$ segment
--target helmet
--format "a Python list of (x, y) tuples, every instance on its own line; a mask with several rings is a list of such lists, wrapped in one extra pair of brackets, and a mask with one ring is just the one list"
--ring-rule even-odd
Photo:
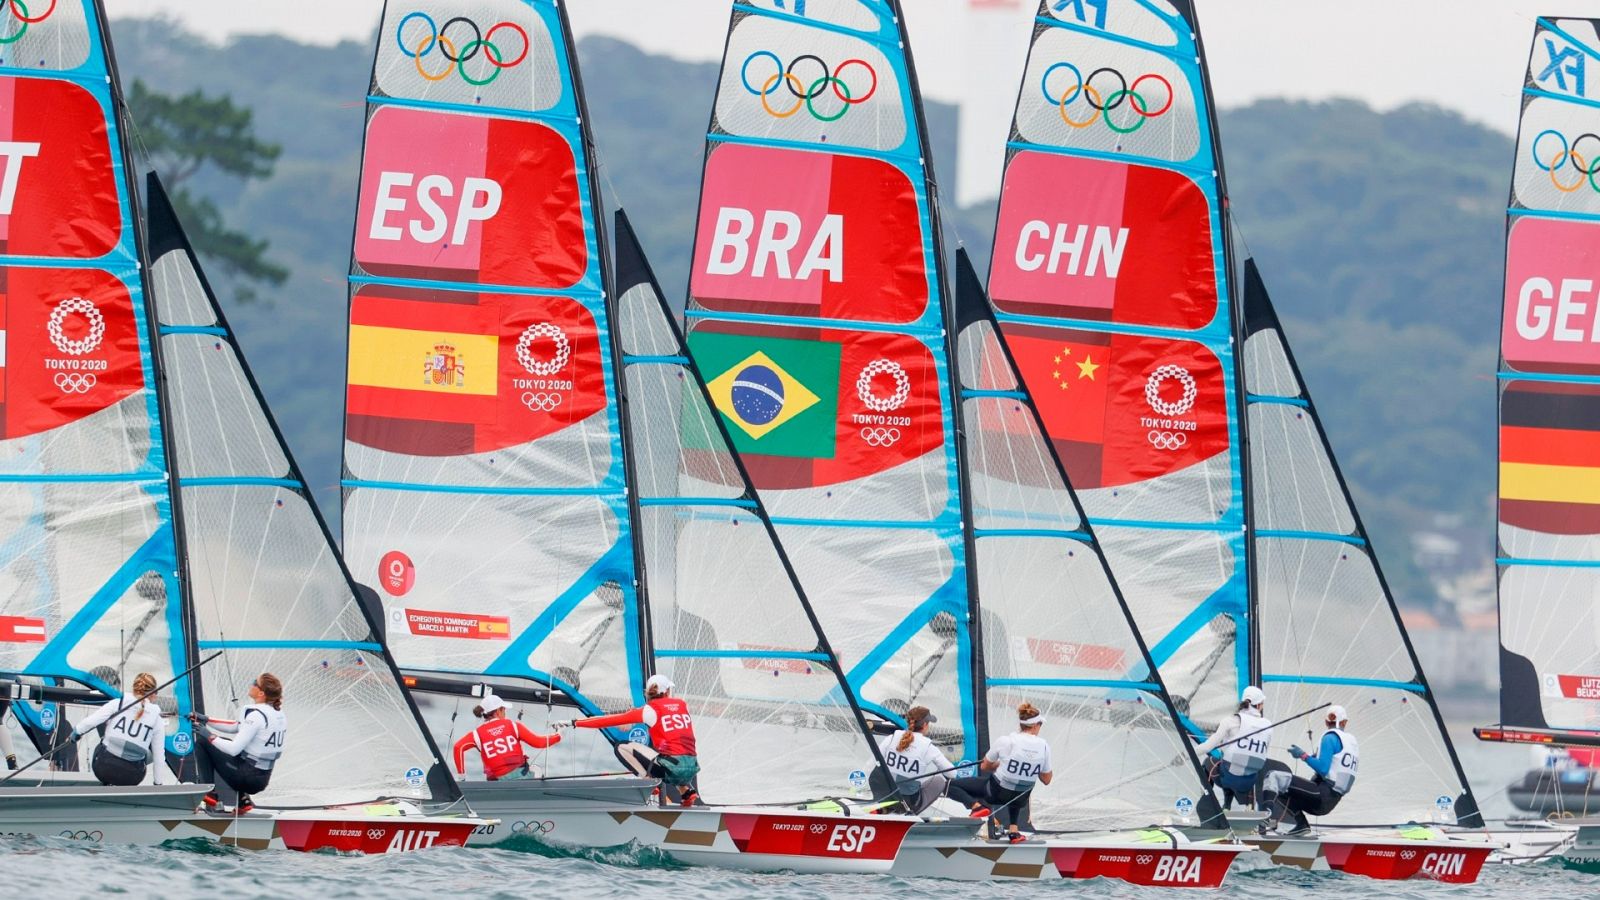
[(1246, 703), (1252, 706), (1260, 706), (1264, 704), (1266, 698), (1264, 692), (1258, 687), (1252, 685), (1245, 688), (1241, 695), (1241, 702)]

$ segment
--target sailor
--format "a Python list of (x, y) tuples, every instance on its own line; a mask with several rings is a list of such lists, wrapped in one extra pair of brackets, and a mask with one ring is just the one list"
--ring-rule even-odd
[(1265, 695), (1261, 688), (1251, 685), (1243, 690), (1237, 713), (1223, 721), (1214, 734), (1196, 748), (1196, 753), (1203, 758), (1210, 754), (1208, 769), (1212, 782), (1222, 786), (1225, 808), (1231, 809), (1235, 798), (1241, 798), (1248, 804), (1254, 804), (1256, 783), (1268, 760), (1273, 723), (1264, 717)]
[(929, 725), (938, 721), (927, 707), (917, 706), (905, 712), (907, 728), (893, 732), (880, 740), (879, 747), (893, 784), (873, 784), (875, 795), (881, 798), (895, 797), (913, 814), (919, 813), (945, 793), (950, 780), (945, 773), (955, 767), (926, 735)]
[(648, 729), (650, 745), (629, 741), (616, 746), (617, 757), (638, 776), (660, 779), (668, 801), (675, 799), (685, 807), (700, 804), (696, 783), (699, 768), (693, 724), (686, 702), (670, 695), (676, 686), (664, 674), (651, 675), (646, 684), (646, 703), (639, 708), (614, 714), (586, 718), (559, 724), (587, 728), (603, 728), (642, 724)]
[(530, 766), (521, 745), (525, 743), (537, 749), (544, 749), (561, 741), (560, 734), (542, 735), (534, 733), (519, 721), (508, 718), (508, 708), (501, 698), (491, 693), (472, 711), (484, 722), (457, 741), (454, 747), (454, 760), (457, 774), (465, 775), (465, 755), (468, 750), (475, 748), (480, 755), (487, 780), (518, 779), (530, 777)]
[(1306, 763), (1316, 773), (1312, 781), (1296, 776), (1291, 779), (1285, 792), (1276, 798), (1274, 824), (1281, 821), (1286, 812), (1294, 813), (1296, 826), (1291, 834), (1310, 830), (1306, 815), (1321, 816), (1331, 812), (1355, 784), (1359, 763), (1359, 744), (1348, 732), (1348, 717), (1344, 707), (1335, 704), (1329, 708), (1325, 723), (1326, 728), (1316, 754), (1308, 754), (1297, 746), (1290, 746), (1289, 755)]
[(14, 741), (9, 729), (5, 724), (6, 715), (10, 709), (10, 700), (0, 700), (0, 752), (5, 756), (5, 762), (7, 770), (18, 770), (18, 763), (15, 750)]
[(142, 783), (148, 771), (153, 769), (153, 783), (159, 785), (167, 783), (162, 751), (165, 735), (160, 709), (155, 701), (157, 681), (151, 673), (137, 674), (132, 684), (134, 700), (109, 700), (84, 718), (70, 734), (75, 740), (97, 727), (105, 725), (101, 740), (92, 755), (91, 771), (103, 786), (133, 786)]
[(1009, 840), (1013, 843), (1025, 842), (1026, 836), (1019, 828), (1030, 821), (1030, 795), (1037, 783), (1049, 784), (1053, 777), (1050, 747), (1040, 734), (1045, 718), (1033, 704), (1025, 702), (1018, 706), (1018, 731), (999, 738), (979, 763), (980, 776), (954, 779), (949, 788), (950, 797), (971, 806), (973, 817), (987, 818), (993, 815), (1005, 826)]
[[(273, 674), (264, 672), (251, 683), (248, 693), (252, 703), (245, 707), (237, 721), (221, 720), (196, 713), (189, 716), (196, 725), (197, 749), (196, 758), (201, 781), (222, 781), (239, 794), (237, 812), (244, 814), (254, 809), (251, 795), (266, 790), (273, 768), (283, 753), (286, 735), (286, 719), (281, 709), (283, 690), (281, 681)], [(214, 790), (205, 794), (204, 803), (209, 810), (222, 806), (218, 793)], [(232, 737), (220, 737), (214, 732)]]

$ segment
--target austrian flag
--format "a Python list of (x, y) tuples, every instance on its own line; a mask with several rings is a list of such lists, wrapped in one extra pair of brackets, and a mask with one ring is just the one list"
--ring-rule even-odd
[(43, 643), (47, 641), (45, 620), (41, 618), (10, 616), (0, 616), (0, 643)]

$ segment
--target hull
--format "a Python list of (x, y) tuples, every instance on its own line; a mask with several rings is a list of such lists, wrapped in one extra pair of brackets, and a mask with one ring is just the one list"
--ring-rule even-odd
[(404, 852), (438, 846), (464, 846), (472, 830), (489, 824), (484, 818), (425, 816), (408, 804), (382, 803), (288, 811), (258, 809), (242, 816), (195, 812), (208, 786), (184, 784), (171, 786), (107, 787), (7, 787), (0, 791), (0, 834), (66, 838), (96, 843), (155, 845), (174, 840), (199, 839), (243, 849), (311, 851), (324, 850), (373, 854)]
[(937, 829), (945, 822), (914, 826), (890, 872), (897, 875), (947, 878), (966, 881), (1029, 881), (1107, 878), (1147, 886), (1214, 888), (1221, 885), (1234, 859), (1249, 848), (1237, 843), (1190, 843), (1181, 838), (1156, 844), (1140, 841), (1125, 833), (1072, 839), (1031, 840), (1020, 844), (990, 841), (975, 835), (969, 827), (965, 836)]
[(1518, 865), (1562, 858), (1573, 845), (1579, 831), (1578, 827), (1566, 821), (1554, 822), (1539, 820), (1518, 821), (1512, 820), (1487, 829), (1469, 829), (1445, 827), (1444, 831), (1452, 838), (1463, 841), (1486, 841), (1496, 847), (1488, 858), (1487, 863)]
[(1330, 870), (1382, 880), (1428, 879), (1449, 883), (1475, 883), (1488, 856), (1501, 846), (1487, 841), (1470, 841), (1445, 838), (1409, 839), (1394, 835), (1312, 835), (1296, 837), (1248, 837), (1245, 842), (1266, 854), (1274, 864), (1312, 870)]
[(915, 819), (901, 816), (851, 816), (835, 813), (765, 807), (662, 807), (650, 801), (653, 780), (606, 777), (555, 781), (469, 782), (462, 786), (469, 804), (483, 815), (502, 820), (500, 826), (472, 837), (470, 844), (492, 844), (516, 835), (527, 835), (553, 845), (575, 848), (602, 848), (631, 844), (659, 849), (686, 864), (755, 871), (791, 871), (808, 874), (843, 873), (881, 873), (889, 871)]
[(1582, 862), (1600, 862), (1600, 818), (1579, 820), (1571, 823), (1577, 827), (1573, 842), (1564, 852), (1567, 859)]

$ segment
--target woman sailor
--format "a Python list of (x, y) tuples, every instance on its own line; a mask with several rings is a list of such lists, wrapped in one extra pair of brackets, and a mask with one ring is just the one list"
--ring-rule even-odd
[(1273, 723), (1264, 717), (1265, 694), (1260, 688), (1252, 685), (1243, 690), (1237, 713), (1224, 720), (1210, 738), (1196, 748), (1196, 753), (1203, 758), (1209, 754), (1218, 758), (1208, 766), (1212, 781), (1223, 788), (1225, 808), (1231, 809), (1236, 797), (1254, 805), (1256, 783), (1268, 760)]
[(647, 701), (644, 706), (624, 712), (575, 720), (564, 725), (587, 728), (603, 728), (642, 724), (649, 730), (650, 746), (630, 741), (616, 746), (617, 757), (631, 770), (640, 776), (660, 779), (670, 801), (674, 793), (682, 806), (694, 806), (700, 802), (695, 780), (699, 770), (693, 724), (686, 702), (670, 695), (676, 686), (664, 674), (650, 676), (646, 684)]
[(950, 780), (945, 773), (955, 767), (926, 735), (929, 725), (938, 721), (927, 707), (917, 706), (905, 712), (907, 727), (882, 738), (878, 744), (893, 785), (873, 784), (875, 794), (883, 799), (893, 796), (913, 814), (919, 813), (945, 793)]
[[(270, 780), (273, 768), (283, 752), (286, 734), (286, 719), (281, 709), (283, 689), (281, 681), (273, 674), (263, 672), (249, 687), (250, 705), (246, 706), (237, 721), (213, 719), (201, 714), (191, 714), (190, 719), (196, 723), (197, 749), (196, 757), (201, 781), (214, 781), (219, 779), (239, 794), (237, 811), (242, 814), (253, 809), (251, 795), (265, 790)], [(203, 797), (207, 808), (217, 808), (221, 803), (214, 789)]]
[(84, 718), (70, 734), (73, 740), (104, 724), (103, 736), (92, 757), (91, 770), (101, 784), (109, 786), (134, 786), (144, 781), (148, 770), (153, 769), (153, 784), (166, 784), (166, 767), (162, 758), (165, 730), (160, 709), (155, 701), (157, 681), (151, 673), (138, 673), (132, 684), (134, 700), (110, 700)]
[(525, 743), (537, 749), (544, 749), (561, 741), (560, 734), (542, 735), (534, 733), (519, 721), (507, 717), (508, 708), (501, 698), (491, 693), (472, 711), (484, 722), (457, 741), (453, 749), (455, 767), (458, 774), (465, 775), (465, 756), (468, 750), (476, 748), (481, 758), (486, 780), (518, 779), (530, 777), (530, 766), (521, 745)]
[(975, 817), (988, 818), (992, 809), (998, 810), (997, 818), (1006, 825), (1009, 839), (1013, 844), (1027, 839), (1019, 826), (1030, 821), (1030, 794), (1037, 783), (1049, 784), (1053, 777), (1050, 746), (1040, 735), (1045, 719), (1036, 706), (1025, 702), (1018, 706), (1018, 730), (997, 740), (979, 764), (981, 775), (953, 780), (949, 792), (951, 797), (970, 806)]
[(1322, 816), (1330, 813), (1354, 786), (1359, 763), (1359, 744), (1347, 730), (1349, 718), (1343, 706), (1334, 705), (1329, 708), (1325, 723), (1326, 729), (1315, 754), (1308, 754), (1297, 746), (1290, 746), (1290, 755), (1306, 763), (1314, 772), (1314, 778), (1309, 780), (1296, 776), (1291, 779), (1285, 791), (1276, 798), (1274, 824), (1281, 821), (1286, 812), (1293, 812), (1296, 826), (1292, 833), (1310, 830), (1306, 815)]

